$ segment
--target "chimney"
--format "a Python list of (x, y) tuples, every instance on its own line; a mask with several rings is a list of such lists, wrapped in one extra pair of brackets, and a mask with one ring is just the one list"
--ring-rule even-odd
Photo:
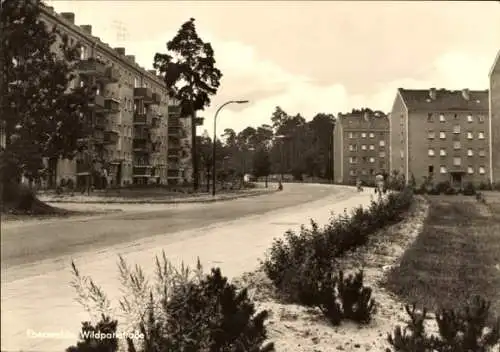
[(92, 34), (92, 26), (90, 25), (81, 25), (80, 28), (85, 32), (90, 35)]
[(429, 93), (429, 95), (430, 99), (435, 100), (436, 98), (436, 88), (430, 88)]
[(465, 100), (469, 100), (470, 98), (470, 93), (469, 89), (463, 89), (462, 92), (462, 96)]
[(123, 47), (116, 47), (118, 48), (114, 48), (114, 49), (117, 53), (121, 55), (125, 55), (125, 48)]
[(157, 70), (152, 69), (148, 70), (149, 73), (156, 76), (156, 71)]
[(73, 24), (75, 24), (75, 14), (71, 12), (63, 12), (59, 14), (67, 21)]
[(126, 58), (132, 62), (135, 63), (135, 56), (133, 55), (126, 55)]

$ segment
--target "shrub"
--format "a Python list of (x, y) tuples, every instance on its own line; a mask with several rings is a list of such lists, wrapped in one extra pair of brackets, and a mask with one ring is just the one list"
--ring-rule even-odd
[(457, 192), (454, 188), (450, 187), (448, 188), (444, 191), (445, 196), (446, 195), (453, 195), (457, 194)]
[(76, 346), (67, 347), (66, 352), (114, 352), (118, 351), (118, 340), (116, 337), (117, 326), (118, 322), (103, 314), (100, 321), (95, 326), (90, 322), (82, 322), (82, 329), (80, 335), (80, 341), (77, 342)]
[(439, 193), (445, 193), (450, 187), (451, 189), (451, 185), (449, 181), (442, 181), (437, 184), (436, 187)]
[(468, 182), (464, 187), (463, 192), (464, 195), (471, 196), (476, 194), (476, 190), (472, 182)]
[(500, 342), (500, 317), (492, 324), (488, 324), (490, 303), (476, 295), (470, 304), (465, 307), (462, 311), (458, 310), (450, 310), (440, 309), (436, 315), (435, 319), (437, 323), (440, 336), (426, 335), (424, 322), (427, 317), (427, 312), (424, 308), (422, 312), (416, 311), (415, 305), (405, 307), (410, 319), (407, 326), (404, 330), (399, 326), (396, 327), (393, 335), (388, 334), (388, 341), (394, 347), (396, 352), (410, 352), (431, 351), (442, 352), (463, 351), (486, 352), (491, 350), (491, 348)]
[[(275, 351), (272, 343), (263, 344), (267, 337), (264, 321), (267, 317), (267, 310), (256, 314), (254, 305), (248, 296), (246, 289), (239, 291), (223, 277), (219, 269), (213, 269), (210, 275), (203, 277), (200, 261), (193, 272), (182, 264), (180, 271), (172, 266), (163, 252), (163, 262), (156, 258), (156, 282), (152, 285), (148, 284), (141, 268), (137, 266), (132, 271), (121, 256), (119, 265), (121, 281), (124, 288), (124, 297), (119, 301), (122, 312), (129, 318), (127, 331), (140, 331), (144, 338), (138, 342), (129, 339), (119, 342), (128, 344), (128, 352), (195, 351), (205, 352), (226, 351), (254, 351), (258, 352)], [(73, 262), (74, 279), (72, 283), (77, 291), (80, 303), (92, 314), (98, 312), (112, 314), (109, 301), (103, 291), (90, 278), (81, 276)], [(96, 351), (114, 352), (116, 350), (107, 350), (79, 349), (70, 352)]]
[(363, 280), (364, 278), (362, 269), (354, 275), (350, 275), (346, 278), (344, 278), (344, 274), (340, 270), (338, 282), (338, 291), (342, 309), (342, 318), (361, 323), (369, 323), (373, 314), (376, 310), (375, 305), (375, 301), (371, 298), (372, 292), (371, 288), (363, 286)]
[(488, 190), (490, 188), (488, 184), (482, 181), (481, 183), (480, 181), (479, 188), (478, 186), (479, 190), (485, 191), (483, 190)]

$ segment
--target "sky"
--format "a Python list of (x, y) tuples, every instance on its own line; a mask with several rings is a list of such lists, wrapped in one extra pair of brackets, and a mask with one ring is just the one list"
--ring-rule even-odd
[(89, 1), (75, 0), (69, 1), (51, 0), (46, 2), (58, 12), (74, 12), (77, 25), (92, 24), (93, 34), (112, 46), (125, 46), (127, 54), (135, 55), (137, 62), (146, 69), (152, 68), (154, 53), (166, 51), (166, 42), (173, 38), (181, 25), (192, 17), (196, 19), (197, 32), (204, 41), (211, 43), (215, 52), (216, 64), (223, 74), (221, 85), (210, 106), (197, 114), (205, 118), (205, 124), (198, 130), (213, 133), (213, 115), (219, 106), (229, 100), (250, 100), (246, 105), (229, 105), (220, 112), (217, 123), (217, 135), (221, 134), (225, 128), (231, 128), (238, 132), (248, 126), (256, 127), (269, 122), (276, 105), (291, 115), (300, 114), (308, 120), (318, 113), (344, 113), (356, 108), (366, 107), (390, 112), (398, 88), (425, 89), (432, 87), (459, 90), (465, 88), (488, 89), (488, 73), (500, 48), (500, 2), (476, 1), (444, 2), (406, 1), (206, 1)]

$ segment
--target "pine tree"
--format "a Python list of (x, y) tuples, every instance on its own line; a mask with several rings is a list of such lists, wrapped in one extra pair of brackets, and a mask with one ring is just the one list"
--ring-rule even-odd
[(195, 192), (198, 188), (198, 162), (196, 143), (196, 111), (201, 110), (210, 105), (210, 96), (216, 94), (222, 75), (221, 71), (215, 67), (214, 51), (210, 43), (206, 43), (198, 36), (194, 23), (195, 19), (193, 18), (183, 24), (174, 38), (167, 43), (167, 49), (172, 55), (157, 53), (154, 58), (154, 66), (164, 77), (170, 96), (180, 101), (181, 109), (181, 117), (191, 117), (192, 147), (193, 185)]
[(15, 156), (19, 171), (29, 177), (37, 176), (42, 165), (42, 158), (47, 157), (55, 161), (61, 157), (72, 158), (76, 150), (77, 139), (85, 134), (85, 117), (89, 115), (89, 103), (92, 96), (91, 87), (68, 89), (69, 83), (74, 79), (79, 57), (78, 45), (70, 45), (68, 38), (56, 27), (50, 28), (41, 18), (41, 8), (45, 5), (39, 0), (2, 0), (1, 23), (0, 33), (2, 52), (0, 62), (3, 86), (0, 104), (0, 114), (4, 124), (6, 137), (6, 152)]

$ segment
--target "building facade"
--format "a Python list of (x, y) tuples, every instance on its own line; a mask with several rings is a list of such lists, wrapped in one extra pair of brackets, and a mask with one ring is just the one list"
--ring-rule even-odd
[(357, 180), (361, 180), (366, 184), (372, 184), (375, 180), (377, 173), (389, 172), (389, 120), (387, 115), (379, 111), (372, 111), (368, 109), (354, 110), (350, 113), (344, 114), (339, 113), (337, 119), (334, 131), (334, 159), (334, 177), (335, 183), (348, 184), (354, 184)]
[(492, 164), (490, 177), (492, 181), (497, 184), (500, 184), (500, 50), (499, 50), (495, 59), (491, 70), (489, 74), (490, 89), (489, 100), (489, 113), (490, 132), (490, 156)]
[(490, 182), (490, 141), (488, 109), (488, 91), (471, 91), (467, 89), (460, 91), (453, 91), (433, 88), (426, 90), (410, 90), (399, 88), (392, 109), (390, 122), (391, 128), (390, 140), (391, 148), (391, 170), (396, 170), (403, 174), (408, 182), (413, 175), (418, 185), (430, 177), (435, 183), (449, 181), (453, 187), (463, 187), (464, 182), (483, 183)]
[[(182, 129), (175, 126), (175, 118), (170, 126), (169, 116), (169, 99), (163, 79), (157, 75), (155, 70), (145, 70), (135, 62), (135, 57), (126, 53), (125, 48), (112, 48), (93, 34), (91, 25), (76, 25), (74, 13), (57, 13), (50, 7), (41, 7), (41, 19), (50, 27), (57, 26), (59, 30), (68, 36), (70, 43), (80, 46), (80, 60), (77, 78), (71, 83), (71, 87), (90, 85), (96, 89), (96, 96), (93, 102), (93, 113), (86, 117), (92, 132), (85, 138), (79, 141), (80, 147), (77, 156), (74, 160), (58, 160), (57, 165), (57, 172), (52, 182), (59, 185), (63, 181), (71, 180), (81, 187), (90, 184), (98, 187), (103, 183), (119, 186), (152, 183), (165, 184), (179, 182), (181, 176), (169, 177), (178, 165), (173, 162), (175, 152), (180, 158), (180, 151), (174, 148), (168, 149), (182, 133)], [(170, 108), (175, 112), (175, 106)]]

